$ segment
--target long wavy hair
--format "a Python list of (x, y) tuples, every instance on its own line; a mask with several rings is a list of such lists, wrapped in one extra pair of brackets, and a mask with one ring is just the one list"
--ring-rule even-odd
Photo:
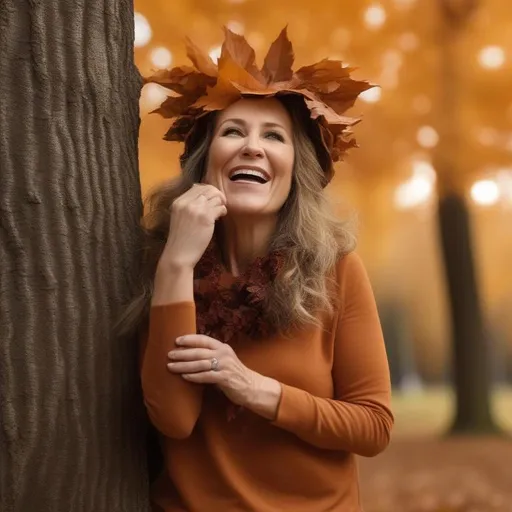
[[(285, 252), (283, 267), (270, 287), (266, 304), (267, 319), (279, 331), (284, 331), (292, 326), (319, 323), (315, 315), (319, 311), (331, 312), (333, 308), (332, 291), (333, 272), (338, 259), (355, 248), (356, 242), (352, 221), (342, 221), (332, 210), (324, 191), (325, 175), (319, 162), (319, 153), (313, 141), (319, 136), (318, 127), (311, 119), (302, 98), (295, 96), (276, 97), (287, 110), (292, 120), (295, 155), (291, 191), (279, 214), (276, 230), (270, 242), (269, 251), (280, 250)], [(200, 183), (205, 175), (209, 149), (215, 123), (215, 112), (201, 118), (201, 135), (187, 151), (187, 157), (181, 161), (182, 174), (176, 179), (165, 182), (152, 191), (147, 197), (145, 207), (146, 214), (142, 220), (143, 238), (142, 270), (140, 280), (140, 290), (124, 311), (117, 324), (117, 330), (125, 333), (146, 323), (151, 301), (155, 271), (167, 239), (170, 221), (170, 209), (174, 200), (185, 192), (195, 183)]]

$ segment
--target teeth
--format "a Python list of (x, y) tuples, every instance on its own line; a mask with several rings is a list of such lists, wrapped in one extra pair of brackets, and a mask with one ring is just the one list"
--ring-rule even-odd
[(241, 174), (246, 175), (251, 175), (259, 177), (265, 181), (268, 181), (267, 176), (263, 173), (259, 171), (251, 169), (240, 169), (238, 170), (237, 170), (231, 174), (231, 179), (236, 176)]

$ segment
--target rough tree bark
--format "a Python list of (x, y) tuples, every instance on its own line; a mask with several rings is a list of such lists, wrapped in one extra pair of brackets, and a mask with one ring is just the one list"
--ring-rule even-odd
[(133, 8), (131, 0), (0, 0), (0, 443), (0, 511), (5, 512), (139, 512), (147, 510), (147, 484), (144, 439), (144, 416), (138, 389), (135, 340), (118, 339), (111, 333), (112, 320), (131, 291), (131, 277), (135, 275), (141, 202), (137, 160), (138, 102), (141, 81), (133, 61)]
[(437, 113), (440, 143), (434, 155), (434, 161), (438, 174), (438, 189), (439, 193), (438, 222), (451, 313), (453, 346), (452, 363), (456, 401), (456, 413), (450, 433), (493, 433), (499, 431), (492, 417), (490, 403), (490, 372), (488, 348), (486, 341), (482, 310), (474, 260), (470, 218), (462, 186), (461, 171), (458, 156), (462, 150), (460, 136), (462, 125), (460, 121), (460, 101), (463, 84), (460, 73), (460, 66), (464, 61), (460, 54), (459, 44), (465, 28), (477, 6), (479, 0), (438, 0), (441, 18), (440, 37), (440, 63), (439, 92)]

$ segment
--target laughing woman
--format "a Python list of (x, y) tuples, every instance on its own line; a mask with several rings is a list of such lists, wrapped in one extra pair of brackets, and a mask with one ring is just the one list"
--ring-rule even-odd
[(196, 68), (180, 67), (149, 79), (177, 92), (162, 105), (159, 113), (174, 120), (166, 139), (186, 142), (180, 179), (157, 190), (151, 198), (145, 225), (147, 232), (147, 270), (150, 280), (149, 292), (134, 302), (130, 322), (148, 323), (142, 355), (142, 387), (149, 418), (160, 434), (166, 467), (152, 490), (154, 510), (169, 512), (285, 512), (361, 511), (355, 455), (375, 456), (388, 445), (393, 419), (390, 409), (390, 382), (385, 348), (373, 293), (361, 260), (353, 251), (354, 239), (344, 224), (330, 213), (323, 189), (333, 175), (333, 165), (354, 142), (347, 138), (348, 129), (356, 120), (341, 115), (369, 85), (353, 80), (339, 62), (325, 61), (292, 72), (293, 52), (284, 30), (273, 45), (261, 71), (254, 66), (254, 54), (243, 38), (227, 31), (218, 68), (190, 44), (189, 55)]

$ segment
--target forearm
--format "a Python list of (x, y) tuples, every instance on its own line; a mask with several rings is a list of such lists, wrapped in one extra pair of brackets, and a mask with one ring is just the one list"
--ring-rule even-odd
[(324, 449), (341, 450), (364, 456), (373, 456), (381, 452), (389, 442), (393, 419), (389, 406), (389, 398), (384, 392), (382, 396), (362, 397), (348, 401), (317, 397), (301, 389), (283, 385), (281, 399), (274, 424), (279, 427), (291, 432), (310, 444)]
[(196, 320), (195, 305), (193, 301), (193, 271), (186, 268), (160, 263), (155, 276), (154, 291), (150, 313), (149, 332), (142, 360), (142, 385), (146, 407), (150, 418), (155, 427), (166, 436), (176, 438), (184, 438), (190, 435), (200, 413), (202, 400), (202, 386), (186, 382), (179, 376), (171, 374), (167, 368), (169, 352), (176, 348), (175, 341), (177, 337), (196, 332)]

